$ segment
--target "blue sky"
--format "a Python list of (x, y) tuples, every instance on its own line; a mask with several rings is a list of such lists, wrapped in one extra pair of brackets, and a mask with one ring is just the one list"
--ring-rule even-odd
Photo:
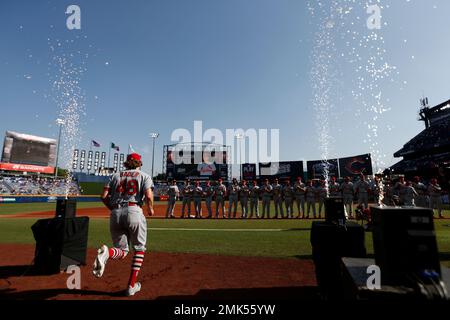
[[(171, 143), (170, 134), (176, 128), (193, 129), (193, 120), (203, 120), (203, 128), (217, 128), (224, 131), (228, 128), (253, 128), (280, 129), (280, 160), (320, 159), (310, 77), (312, 50), (318, 23), (310, 14), (305, 1), (283, 0), (206, 0), (186, 1), (176, 0), (142, 1), (22, 1), (2, 0), (0, 4), (0, 131), (11, 130), (55, 138), (58, 132), (54, 122), (60, 109), (51, 98), (53, 72), (51, 47), (60, 43), (57, 53), (74, 54), (74, 65), (86, 64), (80, 83), (85, 99), (85, 114), (81, 119), (82, 142), (79, 147), (88, 148), (91, 137), (106, 147), (112, 141), (126, 151), (128, 143), (144, 155), (145, 169), (149, 171), (151, 159), (149, 132), (160, 132), (155, 157), (155, 171), (161, 171), (162, 145)], [(391, 110), (385, 113), (380, 121), (378, 141), (388, 165), (397, 162), (391, 155), (424, 127), (417, 119), (419, 100), (423, 94), (429, 97), (431, 105), (450, 99), (448, 72), (450, 65), (448, 54), (450, 50), (448, 17), (450, 2), (446, 0), (379, 1), (384, 6), (382, 34), (386, 51), (385, 59), (399, 71), (394, 82), (384, 84), (382, 94)], [(330, 158), (370, 152), (366, 141), (367, 128), (363, 123), (373, 116), (363, 111), (351, 94), (355, 87), (354, 65), (346, 64), (345, 57), (334, 66), (339, 69), (338, 87), (331, 89), (336, 99), (330, 119), (330, 132), (333, 137)], [(72, 3), (81, 7), (81, 30), (67, 30), (65, 10)], [(354, 11), (364, 19), (345, 22), (362, 32), (367, 28), (365, 8), (356, 4)], [(338, 52), (348, 51), (337, 33), (336, 46)]]

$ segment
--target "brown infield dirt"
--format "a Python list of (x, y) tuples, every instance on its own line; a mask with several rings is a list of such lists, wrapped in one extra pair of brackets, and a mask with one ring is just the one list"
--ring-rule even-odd
[[(80, 217), (87, 216), (93, 218), (110, 218), (110, 211), (105, 207), (98, 207), (96, 208), (81, 208), (76, 210), (76, 215)], [(8, 214), (0, 215), (0, 219), (3, 218), (51, 218), (55, 216), (55, 210), (51, 211), (46, 211), (26, 213)], [(154, 207), (155, 214), (151, 218), (165, 218), (167, 205), (163, 204), (156, 204)], [(174, 213), (175, 218), (181, 218), (181, 205), (177, 205), (175, 208)], [(202, 217), (206, 218), (208, 212), (206, 206), (202, 204)], [(191, 217), (195, 217), (195, 212), (192, 207), (191, 213)], [(213, 205), (212, 209), (213, 213), (213, 219), (215, 216), (215, 208)], [(222, 213), (220, 210), (219, 217), (222, 218)], [(240, 217), (240, 212), (238, 212), (236, 217)], [(227, 207), (224, 213), (228, 214)], [(441, 219), (450, 219), (450, 218), (446, 217), (447, 218), (438, 218)], [(144, 213), (146, 214), (146, 209), (144, 209)], [(295, 218), (296, 216), (295, 212), (294, 214)], [(253, 219), (257, 219), (254, 216)], [(186, 215), (187, 217), (187, 210)]]
[[(88, 216), (94, 218), (109, 218), (111, 212), (105, 207), (98, 207), (96, 208), (78, 208), (76, 211), (78, 216)], [(45, 218), (54, 217), (56, 211), (51, 211), (12, 214), (0, 215), (0, 218)], [(161, 218), (165, 217), (167, 205), (158, 203), (154, 207), (154, 218)], [(177, 218), (181, 217), (182, 205), (177, 203), (174, 212), (175, 217)], [(205, 203), (202, 206), (202, 216), (206, 217), (208, 212)], [(195, 216), (195, 211), (192, 205), (191, 212), (191, 216)], [(213, 213), (213, 217), (215, 217), (215, 207), (213, 204), (212, 209)], [(220, 217), (222, 216), (222, 212), (220, 211)], [(239, 211), (236, 215), (240, 216)], [(227, 215), (227, 206), (225, 212)], [(147, 209), (144, 208), (145, 214)], [(187, 214), (187, 207), (186, 209), (186, 216)]]
[(0, 262), (0, 299), (65, 300), (77, 299), (92, 300), (127, 299), (164, 300), (168, 299), (185, 300), (216, 300), (239, 299), (254, 300), (269, 299), (273, 300), (294, 299), (317, 299), (317, 288), (312, 260), (266, 258), (254, 257), (239, 257), (178, 253), (161, 253), (153, 252), (146, 254), (142, 270), (138, 277), (142, 285), (142, 291), (132, 297), (125, 297), (124, 293), (130, 272), (131, 259), (130, 255), (122, 261), (108, 261), (105, 273), (99, 280), (91, 274), (91, 266), (96, 254), (95, 250), (89, 248), (88, 253), (87, 265), (81, 267), (81, 290), (69, 290), (66, 283), (71, 274), (63, 272), (55, 275), (33, 275), (30, 266), (34, 253), (34, 245), (0, 244), (2, 255)]

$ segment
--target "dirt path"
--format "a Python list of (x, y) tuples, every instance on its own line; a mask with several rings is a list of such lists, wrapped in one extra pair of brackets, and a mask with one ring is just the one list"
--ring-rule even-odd
[[(83, 208), (77, 209), (77, 217), (86, 216), (93, 218), (110, 218), (110, 211), (105, 207), (96, 207), (94, 208)], [(52, 211), (46, 211), (26, 213), (6, 214), (0, 215), (0, 219), (3, 218), (52, 218), (55, 214), (54, 210)], [(154, 206), (155, 214), (152, 218), (164, 218), (166, 214), (166, 210), (167, 206), (164, 204), (157, 204)], [(174, 211), (175, 218), (179, 218), (181, 215), (181, 204), (177, 204)], [(205, 218), (208, 212), (205, 203), (202, 206), (202, 217)], [(195, 212), (192, 207), (191, 217), (195, 217)], [(441, 218), (438, 220), (450, 220), (450, 217), (446, 217), (445, 218)], [(213, 204), (213, 217), (215, 217), (215, 208)], [(240, 217), (240, 213), (238, 212), (236, 217)], [(273, 212), (271, 212), (271, 216), (273, 216)], [(256, 219), (255, 217), (252, 219)]]
[[(110, 211), (105, 207), (98, 207), (94, 208), (83, 208), (77, 209), (77, 216), (86, 216), (100, 218), (108, 218), (110, 215)], [(9, 214), (0, 215), (0, 218), (45, 218), (54, 217), (55, 213), (53, 209), (53, 211), (47, 211), (27, 213)], [(167, 205), (163, 204), (156, 204), (154, 207), (155, 213), (154, 218), (161, 218), (165, 217)], [(178, 203), (174, 210), (174, 214), (177, 218), (181, 216), (181, 203), (179, 206)], [(206, 217), (207, 213), (206, 205), (202, 205), (202, 213), (203, 217)], [(191, 215), (194, 216), (195, 212), (192, 207)], [(215, 208), (213, 205), (213, 214), (215, 214)]]
[(62, 273), (48, 276), (30, 275), (29, 267), (34, 255), (34, 245), (23, 245), (1, 244), (2, 259), (0, 261), (0, 299), (87, 299), (91, 300), (128, 299), (229, 299), (241, 298), (254, 299), (268, 298), (272, 299), (303, 298), (315, 299), (317, 291), (313, 263), (309, 260), (284, 259), (251, 257), (235, 257), (194, 254), (150, 253), (146, 255), (142, 271), (139, 277), (143, 287), (139, 294), (131, 298), (122, 297), (126, 286), (130, 270), (131, 256), (121, 261), (109, 261), (104, 276), (97, 280), (91, 273), (91, 265), (95, 256), (95, 250), (88, 249), (88, 265), (81, 268), (81, 290), (68, 290), (65, 284), (70, 274)]

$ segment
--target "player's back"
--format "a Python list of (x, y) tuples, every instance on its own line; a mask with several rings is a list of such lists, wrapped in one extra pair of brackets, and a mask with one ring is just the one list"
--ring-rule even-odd
[(151, 188), (153, 184), (151, 177), (147, 174), (140, 170), (135, 169), (131, 170), (128, 170), (117, 173), (112, 176), (109, 185), (111, 197), (111, 204), (113, 205), (122, 203), (126, 202), (142, 204), (145, 196), (145, 191)]
[(169, 186), (168, 191), (169, 192), (167, 192), (169, 196), (176, 196), (179, 192), (178, 186), (174, 185), (170, 185), (172, 186)]
[(348, 194), (353, 194), (354, 187), (352, 182), (346, 182), (341, 185), (340, 190), (342, 190), (343, 194), (350, 195)]

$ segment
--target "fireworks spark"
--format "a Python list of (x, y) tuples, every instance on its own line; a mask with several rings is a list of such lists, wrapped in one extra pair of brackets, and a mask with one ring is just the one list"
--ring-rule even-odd
[[(82, 79), (87, 71), (86, 62), (87, 57), (79, 51), (76, 51), (71, 48), (72, 42), (68, 45), (68, 41), (64, 42), (57, 40), (48, 39), (48, 43), (52, 58), (49, 64), (49, 78), (51, 85), (51, 97), (55, 103), (58, 109), (58, 117), (64, 122), (60, 145), (62, 166), (69, 170), (66, 180), (66, 197), (68, 196), (73, 176), (71, 170), (71, 164), (73, 151), (81, 141), (81, 129), (82, 119), (85, 114), (86, 101), (84, 91), (81, 86)], [(72, 52), (78, 52), (76, 55)]]

